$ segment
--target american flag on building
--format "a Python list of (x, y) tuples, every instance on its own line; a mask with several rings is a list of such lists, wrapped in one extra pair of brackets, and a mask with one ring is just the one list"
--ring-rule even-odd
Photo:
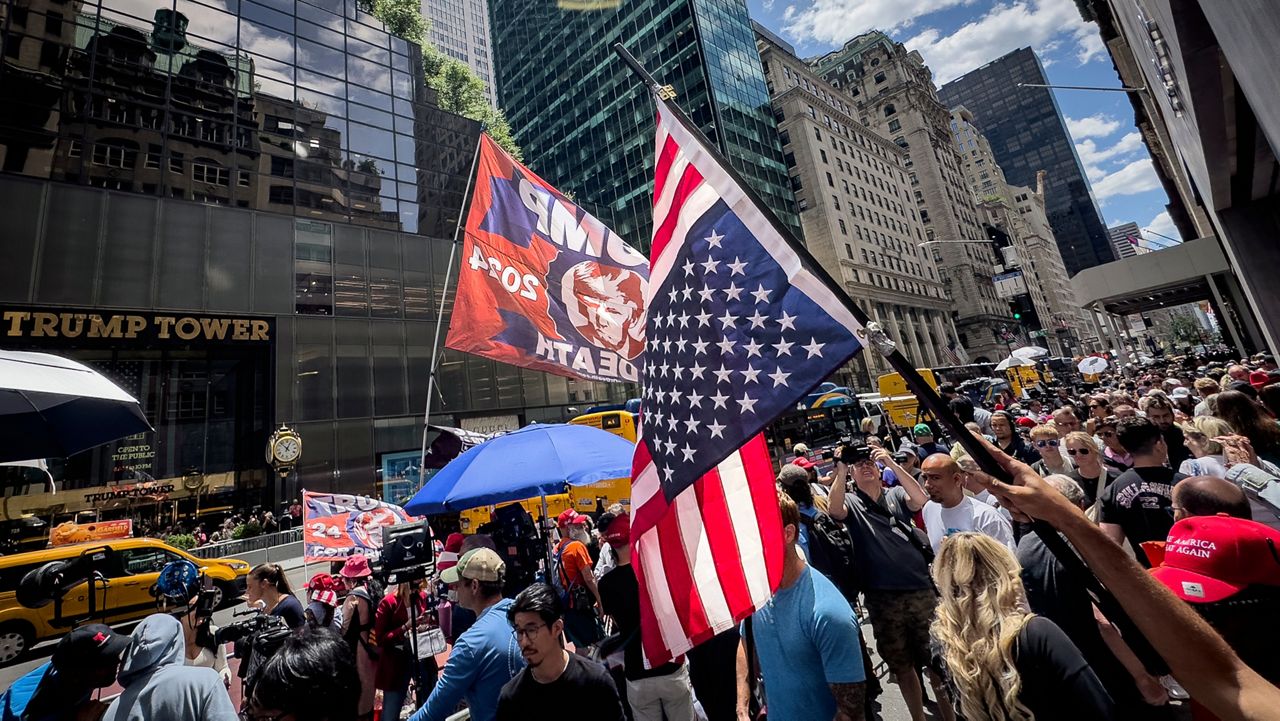
[(642, 644), (649, 663), (660, 664), (735, 624), (768, 600), (780, 581), (783, 551), (772, 464), (760, 431), (860, 350), (861, 323), (825, 275), (742, 189), (698, 135), (686, 128), (672, 110), (659, 102), (654, 209), (641, 434), (633, 464), (633, 563), (641, 588)]
[(968, 359), (967, 352), (958, 344), (956, 340), (950, 339), (943, 350), (943, 355), (951, 365), (963, 365), (968, 363)]

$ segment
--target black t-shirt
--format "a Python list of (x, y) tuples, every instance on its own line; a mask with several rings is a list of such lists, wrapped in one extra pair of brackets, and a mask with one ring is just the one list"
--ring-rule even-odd
[(282, 597), (275, 607), (271, 610), (270, 615), (280, 617), (284, 619), (288, 627), (292, 630), (298, 629), (305, 624), (305, 616), (303, 607), (300, 601), (294, 595), (287, 595)]
[(627, 564), (612, 569), (599, 580), (598, 587), (604, 612), (613, 618), (617, 632), (625, 640), (624, 655), (625, 675), (628, 681), (665, 675), (675, 672), (681, 667), (677, 664), (667, 663), (652, 669), (645, 669), (640, 638), (640, 610), (638, 582), (631, 564)]
[(1150, 565), (1140, 544), (1145, 541), (1165, 541), (1174, 522), (1172, 507), (1172, 486), (1186, 476), (1163, 466), (1127, 469), (1101, 495), (1101, 522), (1119, 525), (1130, 543), (1139, 562), (1146, 567)]
[(1084, 581), (1058, 560), (1035, 532), (1024, 534), (1017, 544), (1017, 558), (1022, 568), (1021, 577), (1026, 592), (1027, 602), (1033, 612), (1050, 620), (1072, 641), (1107, 689), (1117, 704), (1132, 702), (1140, 707), (1142, 702), (1130, 675), (1118, 661), (1103, 640), (1092, 610), (1092, 600)]
[[(1071, 468), (1066, 474), (1078, 483), (1083, 491), (1087, 501), (1086, 505), (1091, 506), (1097, 501), (1098, 491), (1098, 476), (1085, 477), (1078, 468)], [(1119, 469), (1100, 463), (1102, 469), (1106, 472), (1107, 477), (1103, 482), (1104, 489), (1118, 479), (1121, 473)]]
[(1026, 623), (1019, 634), (1014, 654), (1014, 664), (1021, 677), (1022, 685), (1019, 699), (1034, 715), (1037, 721), (1074, 721), (1081, 719), (1100, 721), (1116, 718), (1114, 702), (1091, 667), (1077, 648), (1062, 630), (1046, 617), (1036, 616)]
[(568, 664), (563, 673), (553, 682), (544, 684), (535, 680), (530, 669), (526, 666), (501, 689), (497, 706), (495, 721), (564, 721), (567, 717), (578, 721), (626, 721), (615, 683), (603, 665), (587, 660), (576, 654), (569, 654)]

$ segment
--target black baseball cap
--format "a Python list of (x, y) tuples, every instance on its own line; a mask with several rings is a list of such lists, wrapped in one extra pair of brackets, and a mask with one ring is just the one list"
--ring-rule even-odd
[(117, 633), (104, 624), (90, 624), (74, 629), (59, 642), (51, 657), (51, 665), (61, 672), (71, 672), (103, 665), (113, 661), (117, 663), (132, 641), (130, 636)]

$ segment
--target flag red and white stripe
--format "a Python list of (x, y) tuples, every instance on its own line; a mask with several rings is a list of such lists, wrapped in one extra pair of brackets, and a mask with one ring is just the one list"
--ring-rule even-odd
[(757, 436), (668, 503), (660, 488), (658, 472), (644, 443), (638, 444), (633, 468), (632, 509), (632, 563), (641, 591), (641, 632), (644, 655), (651, 666), (663, 663), (732, 626), (766, 602), (780, 583), (782, 568), (782, 533), (772, 465), (763, 437)]
[[(763, 437), (754, 431), (741, 436), (736, 450), (700, 476), (672, 478), (670, 463), (654, 457), (645, 439), (645, 416), (671, 407), (646, 401), (641, 419), (641, 437), (633, 463), (632, 514), (632, 564), (640, 586), (642, 644), (647, 664), (657, 665), (730, 628), (765, 604), (780, 584), (783, 561), (782, 528), (777, 503), (774, 469)], [(688, 257), (690, 244), (702, 241), (692, 230), (719, 212), (741, 219), (753, 236), (759, 265), (775, 268), (783, 279), (766, 298), (778, 299), (785, 293), (799, 294), (829, 313), (821, 314), (841, 335), (841, 358), (828, 353), (827, 364), (838, 365), (859, 347), (853, 333), (862, 327), (830, 289), (809, 268), (787, 238), (774, 229), (748, 195), (727, 174), (705, 145), (660, 105), (659, 112), (649, 299), (670, 293), (679, 284), (691, 283), (688, 267), (675, 269), (677, 257)], [(693, 433), (689, 435), (690, 448), (707, 449)], [(747, 258), (745, 246), (736, 245), (732, 249)], [(646, 387), (653, 387), (659, 379), (646, 376)], [(662, 437), (664, 429), (654, 428), (654, 440)]]

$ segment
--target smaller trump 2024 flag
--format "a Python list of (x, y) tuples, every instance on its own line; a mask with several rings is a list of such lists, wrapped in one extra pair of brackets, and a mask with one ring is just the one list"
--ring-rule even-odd
[(779, 585), (784, 554), (772, 465), (760, 431), (859, 351), (862, 326), (806, 254), (800, 253), (706, 147), (701, 136), (685, 127), (669, 107), (659, 100), (653, 234), (648, 294), (641, 437), (633, 463), (633, 564), (641, 589), (642, 641), (646, 659), (655, 666), (728, 629), (766, 602)]

